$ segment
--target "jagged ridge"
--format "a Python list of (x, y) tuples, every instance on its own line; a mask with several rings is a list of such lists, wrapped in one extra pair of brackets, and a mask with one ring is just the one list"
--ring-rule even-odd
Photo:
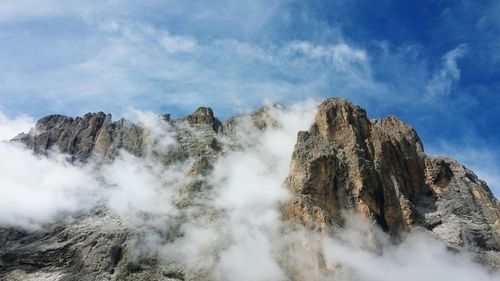
[[(321, 102), (313, 125), (308, 132), (299, 132), (288, 177), (284, 182), (296, 196), (281, 208), (285, 219), (325, 231), (342, 225), (345, 211), (351, 211), (377, 222), (379, 226), (396, 238), (402, 233), (418, 228), (426, 229), (457, 250), (466, 245), (476, 252), (478, 261), (494, 267), (500, 266), (500, 205), (484, 181), (479, 180), (473, 172), (452, 159), (425, 155), (422, 144), (415, 130), (394, 116), (370, 121), (363, 109), (344, 100), (331, 98)], [(46, 267), (65, 267), (72, 272), (81, 272), (74, 275), (73, 279), (112, 276), (116, 279), (131, 280), (139, 278), (155, 280), (160, 276), (176, 279), (196, 279), (196, 277), (170, 269), (141, 266), (130, 268), (129, 253), (124, 244), (134, 232), (113, 221), (116, 228), (110, 232), (90, 228), (83, 231), (81, 226), (72, 226), (44, 234), (47, 240), (39, 240), (37, 234), (11, 229), (0, 230), (0, 239), (6, 243), (0, 249), (2, 272), (6, 273), (15, 269), (33, 270)], [(114, 158), (121, 148), (136, 156), (143, 156), (151, 141), (142, 126), (123, 119), (113, 122), (110, 115), (99, 112), (75, 118), (58, 115), (50, 115), (39, 120), (31, 133), (19, 135), (14, 141), (21, 142), (37, 153), (46, 154), (53, 148), (72, 156), (72, 161), (104, 160)], [(219, 138), (230, 138), (237, 120), (246, 116), (234, 117), (223, 123), (216, 118), (210, 108), (200, 108), (184, 119), (172, 120), (168, 114), (161, 116), (177, 130), (178, 149), (164, 154), (160, 151), (155, 152), (166, 164), (188, 158), (194, 158), (192, 174), (206, 173), (215, 159), (225, 152)], [(265, 108), (247, 116), (255, 127), (260, 129), (277, 125)], [(57, 240), (65, 241), (54, 255), (46, 251), (40, 252), (40, 245), (48, 245)], [(205, 183), (192, 181), (191, 192), (198, 190)], [(94, 259), (80, 261), (83, 253), (94, 255)], [(96, 234), (102, 241), (102, 247), (95, 247)], [(42, 259), (32, 259), (33, 254), (43, 255)], [(102, 261), (96, 266), (96, 260)]]

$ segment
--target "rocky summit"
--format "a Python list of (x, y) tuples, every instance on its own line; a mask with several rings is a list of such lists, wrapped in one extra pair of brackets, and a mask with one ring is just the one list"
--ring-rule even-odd
[[(273, 112), (289, 110), (276, 105), (264, 107), (253, 113), (233, 117), (224, 122), (218, 121), (211, 108), (201, 107), (185, 118), (173, 119), (167, 114), (157, 117), (153, 125), (121, 119), (114, 122), (110, 114), (92, 113), (76, 118), (59, 115), (52, 115), (41, 118), (30, 132), (19, 135), (10, 142), (32, 151), (39, 157), (50, 157), (54, 153), (64, 155), (68, 164), (78, 167), (92, 166), (97, 171), (126, 153), (135, 159), (151, 159), (161, 167), (183, 166), (182, 185), (174, 199), (175, 213), (151, 226), (133, 223), (116, 214), (105, 204), (96, 203), (90, 210), (60, 217), (33, 230), (9, 225), (0, 227), (0, 280), (237, 280), (214, 273), (221, 249), (230, 248), (230, 240), (216, 234), (214, 240), (224, 240), (209, 254), (214, 256), (215, 265), (195, 269), (178, 260), (166, 259), (160, 250), (137, 250), (137, 244), (146, 239), (149, 228), (157, 234), (157, 245), (169, 245), (188, 236), (185, 223), (223, 221), (226, 210), (221, 204), (212, 179), (219, 162), (231, 155), (262, 144), (255, 141), (254, 135), (282, 128), (280, 121)], [(464, 252), (472, 256), (473, 261), (493, 273), (500, 271), (500, 204), (486, 184), (465, 166), (450, 158), (426, 155), (421, 140), (413, 128), (394, 116), (378, 119), (369, 119), (364, 109), (343, 99), (331, 98), (318, 104), (313, 122), (307, 131), (295, 132), (296, 140), (293, 152), (288, 157), (290, 164), (288, 174), (281, 179), (288, 196), (273, 205), (279, 215), (279, 230), (271, 230), (284, 235), (271, 240), (284, 242), (287, 233), (296, 231), (311, 233), (309, 237), (324, 236), (334, 239), (347, 224), (350, 217), (354, 216), (381, 230), (394, 245), (401, 243), (413, 232), (424, 233), (443, 244), (451, 255)], [(328, 266), (321, 252), (317, 252), (316, 259), (307, 261), (308, 267), (295, 265), (285, 254), (291, 247), (276, 246), (273, 250), (282, 278), (258, 278), (259, 266), (253, 267), (254, 280), (319, 280), (319, 275), (330, 281), (332, 276), (342, 276), (335, 280), (362, 280), (343, 273), (342, 258), (338, 258), (338, 266)], [(249, 206), (244, 212), (262, 212), (258, 207)], [(208, 233), (199, 230), (200, 239), (210, 237)], [(315, 277), (308, 275), (310, 271), (323, 272)], [(214, 228), (223, 231), (225, 223)]]

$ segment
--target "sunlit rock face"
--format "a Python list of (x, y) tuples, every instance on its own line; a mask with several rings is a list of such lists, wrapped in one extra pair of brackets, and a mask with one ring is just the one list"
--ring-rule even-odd
[(338, 99), (328, 99), (320, 104), (314, 123), (309, 131), (299, 133), (298, 140), (293, 154), (290, 174), (286, 182), (296, 193), (311, 197), (321, 209), (327, 212), (334, 221), (341, 222), (343, 210), (352, 210), (376, 221), (383, 228), (396, 235), (402, 230), (410, 230), (415, 220), (414, 206), (413, 202), (417, 197), (430, 195), (429, 188), (424, 185), (424, 154), (421, 142), (414, 130), (393, 116), (378, 120), (369, 120), (363, 109), (344, 100)]
[[(134, 122), (124, 119), (113, 121), (110, 114), (92, 113), (76, 118), (54, 115), (41, 118), (29, 133), (19, 135), (12, 142), (23, 146), (45, 158), (54, 153), (62, 153), (70, 163), (102, 172), (97, 178), (103, 182), (102, 193), (120, 185), (119, 181), (106, 183), (109, 163), (146, 161), (143, 168), (162, 180), (152, 192), (152, 198), (175, 186), (168, 199), (171, 208), (157, 210), (144, 205), (132, 217), (122, 215), (125, 210), (134, 208), (134, 200), (122, 206), (119, 192), (102, 199), (87, 211), (72, 214), (70, 220), (63, 214), (35, 230), (13, 226), (0, 228), (0, 280), (134, 280), (332, 280), (365, 280), (337, 257), (333, 264), (321, 239), (342, 239), (342, 228), (354, 231), (349, 222), (351, 217), (361, 218), (370, 230), (362, 233), (362, 249), (381, 255), (384, 246), (376, 229), (381, 229), (392, 243), (398, 244), (414, 231), (427, 233), (443, 242), (451, 251), (473, 251), (475, 261), (494, 271), (500, 267), (500, 205), (485, 183), (471, 171), (452, 159), (425, 155), (422, 143), (414, 129), (394, 116), (375, 120), (369, 119), (364, 109), (343, 99), (330, 98), (320, 103), (306, 131), (293, 131), (296, 127), (285, 123), (293, 117), (294, 111), (277, 105), (263, 107), (254, 113), (233, 117), (222, 124), (210, 108), (202, 107), (186, 117), (172, 120), (168, 114)], [(249, 254), (249, 263), (258, 262), (251, 274), (239, 269), (238, 256)], [(146, 176), (147, 181), (138, 185), (137, 201), (141, 200), (140, 189), (152, 184)], [(234, 184), (242, 185), (248, 190), (231, 190)], [(283, 149), (285, 139), (296, 146)], [(186, 254), (182, 261), (171, 256)], [(120, 212), (112, 212), (118, 203)], [(260, 171), (252, 174), (248, 169)]]
[(375, 221), (384, 229), (393, 235), (399, 235), (403, 231), (410, 231), (413, 227), (420, 226), (433, 232), (451, 246), (456, 247), (471, 245), (486, 259), (493, 252), (497, 252), (494, 263), (498, 263), (498, 254), (500, 238), (499, 217), (499, 204), (485, 183), (479, 180), (475, 174), (452, 159), (424, 155), (422, 144), (415, 130), (394, 116), (376, 120), (369, 120), (363, 108), (341, 99), (327, 99), (320, 104), (314, 123), (309, 131), (299, 132), (296, 146), (292, 156), (291, 170), (286, 183), (297, 195), (295, 200), (285, 208), (286, 217), (301, 220), (316, 221), (319, 226), (330, 225), (333, 221), (342, 224), (344, 210), (353, 211)]

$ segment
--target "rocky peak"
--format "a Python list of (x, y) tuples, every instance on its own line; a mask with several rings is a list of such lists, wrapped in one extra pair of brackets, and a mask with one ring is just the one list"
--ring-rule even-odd
[(318, 112), (315, 118), (315, 121), (310, 131), (314, 135), (322, 137), (325, 140), (336, 142), (339, 146), (350, 145), (359, 140), (364, 138), (369, 137), (369, 132), (370, 122), (367, 117), (364, 109), (343, 99), (329, 98), (318, 105)]
[[(96, 113), (88, 113), (81, 117), (71, 117), (60, 115), (51, 115), (41, 118), (36, 124), (34, 129), (29, 134), (21, 134), (12, 141), (20, 141), (39, 154), (47, 154), (52, 148), (70, 156), (73, 161), (86, 162), (90, 159), (114, 158), (118, 153), (122, 149), (136, 156), (143, 156), (149, 146), (157, 140), (152, 140), (147, 128), (123, 118), (112, 122), (112, 115), (101, 112)], [(170, 114), (159, 115), (160, 120), (167, 122), (174, 126), (180, 121), (186, 120), (192, 126), (196, 127), (195, 131), (178, 128), (173, 133), (177, 138), (179, 145), (185, 148), (170, 154), (161, 156), (168, 162), (186, 158), (190, 155), (202, 155), (207, 149), (213, 152), (219, 148), (214, 137), (222, 123), (214, 115), (212, 109), (205, 107), (201, 107), (192, 114), (181, 120), (171, 120)], [(203, 138), (198, 137), (200, 133), (204, 134)], [(193, 136), (196, 131), (198, 136)]]
[(234, 137), (235, 129), (237, 127), (250, 127), (249, 129), (255, 129), (263, 130), (267, 128), (279, 126), (278, 122), (272, 114), (272, 110), (279, 109), (283, 109), (283, 106), (278, 104), (274, 104), (272, 105), (267, 105), (263, 106), (257, 110), (248, 114), (234, 116), (225, 121), (222, 125), (220, 129), (221, 134)]
[(185, 118), (191, 125), (200, 124), (204, 124), (208, 125), (212, 127), (214, 131), (218, 131), (221, 125), (221, 122), (215, 117), (212, 109), (208, 107), (199, 107), (195, 112), (189, 115)]
[(16, 139), (23, 142), (36, 152), (43, 154), (47, 153), (49, 149), (55, 147), (61, 152), (72, 155), (77, 159), (86, 159), (92, 154), (97, 138), (103, 128), (107, 128), (111, 121), (111, 115), (101, 112), (96, 113), (88, 113), (81, 117), (74, 118), (61, 115), (51, 115), (41, 118), (36, 124), (34, 129), (28, 134), (23, 135)]
[(160, 117), (163, 121), (168, 122), (170, 123), (171, 121), (171, 115), (169, 113), (165, 113), (165, 114), (160, 115)]
[[(462, 245), (475, 239), (480, 242), (471, 242), (483, 256), (493, 248), (498, 250), (500, 204), (492, 195), (485, 183), (479, 180), (472, 172), (456, 162), (445, 159), (426, 156), (420, 139), (414, 129), (394, 116), (370, 121), (362, 108), (342, 99), (327, 99), (319, 105), (317, 115), (313, 124), (309, 131), (299, 133), (292, 157), (290, 172), (284, 183), (296, 194), (293, 200), (284, 206), (284, 218), (303, 222), (322, 229), (327, 229), (334, 224), (342, 224), (346, 211), (356, 213), (376, 222), (394, 236), (398, 236), (403, 232), (416, 227), (423, 227), (433, 232), (452, 245)], [(453, 238), (440, 234), (440, 233), (455, 233)], [(447, 222), (447, 226), (442, 229), (435, 225), (440, 224)], [(471, 212), (478, 216), (462, 216)], [(455, 206), (454, 212), (449, 206)], [(465, 212), (461, 215), (456, 214), (461, 211)]]
[[(343, 99), (331, 98), (319, 104), (317, 114), (309, 130), (298, 133), (288, 176), (284, 182), (293, 194), (292, 199), (281, 206), (283, 218), (292, 224), (297, 223), (326, 232), (332, 232), (343, 225), (347, 214), (355, 213), (377, 224), (397, 240), (416, 228), (428, 232), (445, 242), (449, 247), (457, 250), (468, 247), (475, 252), (477, 260), (494, 268), (500, 268), (500, 203), (493, 195), (484, 181), (479, 180), (474, 173), (453, 159), (425, 155), (422, 142), (413, 128), (394, 116), (373, 120), (369, 119), (364, 109)], [(124, 119), (112, 121), (111, 115), (100, 112), (73, 118), (60, 115), (52, 115), (41, 118), (30, 133), (21, 135), (15, 139), (41, 155), (54, 148), (72, 157), (74, 161), (86, 161), (90, 159), (111, 159), (123, 150), (138, 157), (157, 157), (165, 165), (187, 159), (193, 160), (187, 175), (188, 179), (179, 207), (186, 206), (211, 186), (203, 180), (209, 176), (215, 162), (230, 147), (243, 150), (236, 135), (237, 129), (260, 130), (280, 125), (272, 116), (270, 107), (263, 107), (256, 112), (231, 118), (222, 125), (209, 107), (201, 107), (183, 119), (171, 120), (169, 113), (159, 117), (170, 125), (176, 144), (168, 149), (151, 151), (151, 141), (147, 128)], [(124, 228), (118, 218), (110, 220), (105, 211), (99, 210), (88, 218), (93, 223), (77, 222), (71, 226), (61, 226), (61, 230), (39, 233), (27, 233), (11, 229), (0, 229), (0, 240), (5, 242), (0, 248), (0, 279), (19, 269), (26, 270), (26, 276), (41, 269), (70, 271), (74, 279), (155, 280), (162, 278), (184, 280), (201, 280), (191, 273), (180, 269), (174, 264), (163, 268), (149, 260), (137, 260), (131, 256), (128, 243), (137, 238), (137, 230)], [(109, 225), (106, 231), (101, 224)]]
[(318, 107), (318, 111), (314, 123), (308, 132), (300, 132), (292, 157), (290, 174), (285, 183), (296, 192), (303, 195), (300, 200), (306, 200), (310, 202), (316, 202), (319, 208), (325, 211), (336, 221), (342, 222), (342, 209), (355, 209), (369, 216), (382, 218), (380, 200), (373, 198), (379, 185), (379, 181), (373, 172), (373, 162), (371, 153), (373, 149), (370, 143), (364, 141), (370, 138), (370, 123), (364, 110), (342, 99), (330, 99), (324, 100)]
[(391, 115), (385, 118), (371, 120), (373, 121), (372, 128), (372, 134), (374, 133), (378, 134), (378, 138), (394, 139), (400, 142), (404, 142), (407, 144), (414, 145), (414, 149), (422, 153), (424, 152), (423, 145), (415, 129), (410, 126), (399, 119), (395, 116)]

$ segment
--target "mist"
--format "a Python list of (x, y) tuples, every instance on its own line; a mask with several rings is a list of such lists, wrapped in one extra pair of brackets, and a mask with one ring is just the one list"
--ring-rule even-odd
[[(268, 113), (274, 124), (263, 129), (258, 128), (245, 116), (237, 120), (232, 138), (217, 137), (224, 150), (206, 175), (189, 175), (195, 159), (184, 159), (166, 165), (153, 151), (165, 153), (177, 149), (176, 137), (179, 128), (189, 129), (189, 125), (181, 123), (176, 128), (153, 113), (132, 109), (128, 110), (127, 117), (143, 127), (147, 134), (147, 153), (141, 158), (122, 151), (110, 162), (70, 163), (65, 155), (53, 150), (46, 156), (36, 155), (18, 143), (0, 142), (0, 226), (6, 228), (13, 227), (33, 231), (42, 230), (54, 222), (71, 224), (97, 208), (107, 210), (110, 215), (119, 217), (127, 226), (140, 230), (143, 236), (130, 244), (132, 254), (138, 258), (145, 255), (157, 258), (164, 263), (176, 262), (213, 280), (292, 280), (300, 277), (312, 280), (337, 280), (341, 281), (368, 280), (475, 280), (479, 281), (498, 280), (500, 274), (491, 272), (473, 261), (468, 253), (454, 253), (424, 230), (415, 230), (397, 243), (370, 221), (348, 213), (344, 229), (333, 229), (332, 233), (314, 231), (281, 219), (280, 206), (292, 197), (292, 193), (282, 184), (287, 175), (298, 131), (309, 129), (315, 116), (317, 102), (309, 100), (286, 107), (268, 105)], [(26, 122), (10, 121), (1, 125), (3, 138), (15, 130), (27, 132)], [(186, 204), (186, 187), (195, 180), (207, 183), (198, 193), (192, 195)]]

